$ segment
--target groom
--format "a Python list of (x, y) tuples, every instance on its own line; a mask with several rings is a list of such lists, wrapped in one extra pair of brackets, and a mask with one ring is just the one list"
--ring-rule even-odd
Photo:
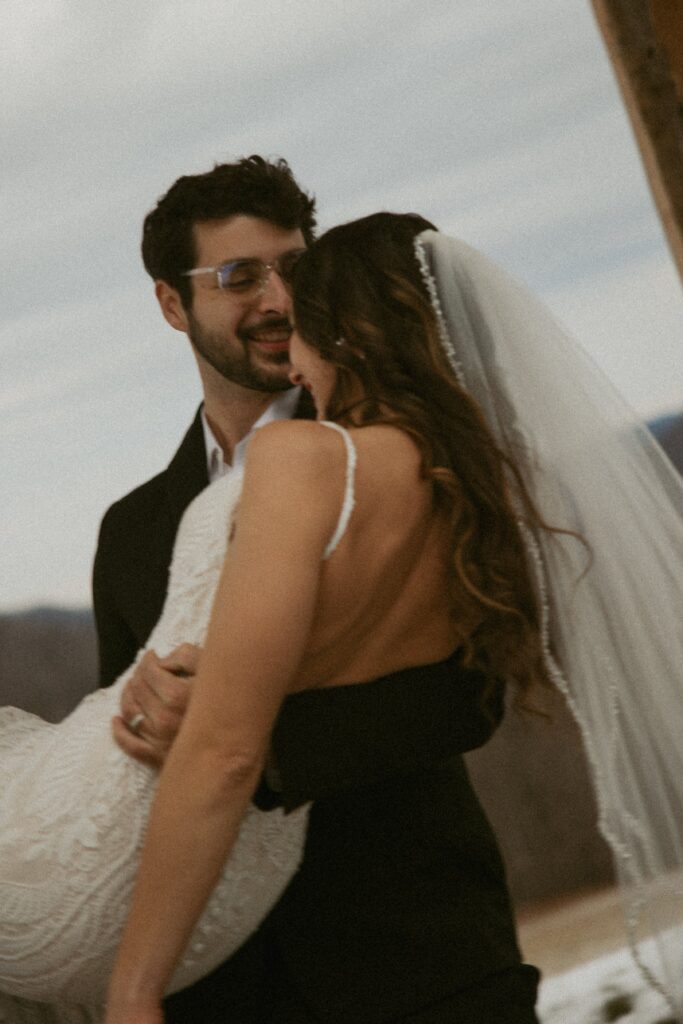
[[(250, 434), (271, 419), (314, 415), (307, 396), (289, 385), (288, 343), (291, 330), (287, 275), (296, 254), (314, 240), (315, 202), (296, 183), (287, 164), (253, 156), (200, 175), (180, 177), (144, 222), (142, 252), (162, 314), (171, 327), (187, 335), (199, 370), (204, 401), (167, 469), (114, 504), (103, 518), (95, 561), (93, 585), (102, 685), (108, 685), (133, 661), (162, 611), (175, 535), (183, 512), (193, 497), (212, 481), (241, 467)], [(263, 807), (315, 801), (302, 868), (270, 916), (239, 952), (207, 978), (166, 1001), (167, 1021), (185, 1024), (339, 1021), (389, 1021), (441, 1000), (451, 981), (435, 962), (431, 979), (412, 979), (410, 948), (395, 955), (385, 978), (382, 958), (358, 955), (364, 944), (349, 915), (348, 899), (334, 884), (344, 867), (346, 852), (335, 843), (335, 822), (353, 806), (356, 794), (373, 785), (374, 799), (390, 801), (402, 779), (433, 769), (450, 756), (482, 744), (502, 715), (498, 698), (492, 715), (481, 712), (484, 679), (462, 668), (455, 657), (446, 669), (410, 669), (397, 675), (378, 706), (371, 687), (346, 687), (342, 703), (333, 688), (310, 709), (304, 700), (283, 708), (272, 739), (278, 777), (265, 778), (254, 800)], [(114, 724), (118, 743), (131, 755), (160, 764), (182, 720), (195, 660), (193, 651), (186, 647), (164, 662), (146, 654), (123, 698), (123, 717)], [(246, 299), (240, 294), (237, 271), (258, 280)], [(369, 860), (367, 874), (375, 894), (383, 876)], [(411, 856), (408, 836), (401, 857)], [(362, 900), (364, 877), (358, 878), (360, 905)]]

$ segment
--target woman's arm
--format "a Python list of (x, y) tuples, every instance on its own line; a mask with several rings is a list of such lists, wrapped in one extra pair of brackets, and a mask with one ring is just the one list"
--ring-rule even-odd
[(273, 723), (304, 654), (314, 614), (322, 554), (336, 523), (344, 486), (343, 448), (336, 434), (313, 423), (289, 422), (262, 427), (250, 444), (237, 530), (227, 555), (188, 712), (161, 775), (130, 912), (110, 987), (106, 1024), (149, 1024), (161, 1020), (159, 1004), (178, 960), (216, 882), (262, 770)]

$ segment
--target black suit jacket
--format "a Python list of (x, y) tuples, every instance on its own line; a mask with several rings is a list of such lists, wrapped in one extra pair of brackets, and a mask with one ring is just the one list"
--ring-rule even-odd
[(168, 467), (111, 506), (102, 520), (93, 570), (93, 600), (98, 642), (101, 686), (109, 685), (131, 664), (138, 651), (145, 643), (160, 616), (166, 594), (170, 564), (176, 533), (184, 511), (194, 497), (209, 484), (201, 419), (199, 410)]
[[(492, 837), (465, 780), (460, 761), (444, 767), (444, 759), (485, 743), (502, 716), (501, 687), (490, 688), (481, 674), (463, 669), (456, 655), (444, 663), (394, 674), (369, 685), (316, 690), (287, 698), (273, 732), (273, 746), (279, 778), (277, 793), (263, 783), (255, 801), (265, 808), (282, 802), (288, 809), (315, 798), (302, 868), (282, 900), (252, 939), (230, 961), (205, 980), (168, 1001), (168, 1021), (255, 1021), (287, 1019), (278, 1007), (282, 989), (305, 990), (324, 1020), (362, 1020), (361, 1005), (368, 1004), (368, 1021), (405, 998), (421, 1001), (514, 960), (517, 955), (502, 874)], [(199, 412), (167, 469), (114, 504), (103, 518), (95, 561), (93, 585), (102, 685), (108, 685), (125, 670), (145, 643), (163, 608), (174, 539), (183, 511), (209, 481)], [(433, 964), (406, 992), (397, 979), (412, 977), (415, 957), (405, 938), (414, 931), (416, 893), (402, 901), (397, 890), (408, 891), (411, 868), (429, 869), (424, 858), (443, 858), (443, 830), (433, 816), (447, 804), (462, 805), (464, 792), (467, 812), (445, 844), (467, 847), (465, 878), (448, 863), (444, 891), (462, 884), (472, 894), (478, 865), (487, 861), (484, 887), (492, 898), (497, 931), (502, 920), (501, 941), (481, 943), (464, 970), (436, 950), (437, 980)], [(459, 948), (470, 923), (475, 936), (492, 921), (474, 899), (474, 921), (459, 908), (456, 932), (446, 941), (454, 916), (433, 891), (429, 900), (420, 899), (420, 921), (432, 920), (431, 930), (441, 946)], [(380, 849), (372, 822), (380, 806), (391, 811), (393, 856), (401, 849), (399, 874), (377, 869), (387, 859), (388, 849)], [(387, 900), (395, 906), (393, 935), (399, 934), (399, 948), (391, 954), (389, 932), (376, 920), (374, 939), (367, 928), (368, 915), (386, 916)], [(433, 833), (418, 844), (415, 819)]]

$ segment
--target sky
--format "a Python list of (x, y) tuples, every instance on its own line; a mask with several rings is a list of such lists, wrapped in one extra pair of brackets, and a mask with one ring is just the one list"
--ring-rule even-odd
[(0, 18), (2, 264), (0, 334), (0, 445), (1, 503), (0, 612), (42, 604), (89, 605), (91, 566), (100, 518), (110, 503), (169, 463), (201, 396), (187, 340), (163, 322), (138, 255), (142, 218), (177, 177), (255, 152), (287, 158), (301, 184), (317, 195), (320, 228), (383, 208), (416, 211), (486, 252), (540, 294), (645, 418), (683, 409), (683, 302), (680, 286), (651, 198), (624, 108), (588, 0), (395, 0), (380, 5), (364, 0), (264, 0), (248, 5), (226, 0), (149, 0), (97, 5), (80, 0), (3, 0)]

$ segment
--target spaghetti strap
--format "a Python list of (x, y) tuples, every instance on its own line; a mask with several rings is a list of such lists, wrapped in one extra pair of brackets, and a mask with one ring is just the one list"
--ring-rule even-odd
[(331, 428), (340, 433), (345, 443), (347, 459), (344, 498), (339, 518), (334, 532), (323, 553), (323, 560), (328, 559), (338, 546), (347, 528), (355, 502), (354, 484), (357, 455), (355, 446), (348, 431), (337, 423), (330, 421), (319, 421), (321, 425)]

